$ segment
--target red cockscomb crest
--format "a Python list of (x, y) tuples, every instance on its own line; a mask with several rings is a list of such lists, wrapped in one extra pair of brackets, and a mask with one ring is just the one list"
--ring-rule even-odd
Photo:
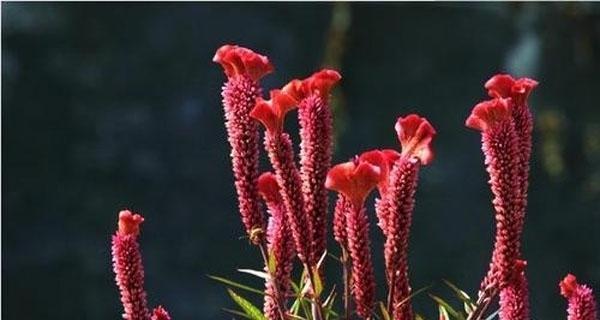
[(332, 87), (341, 79), (341, 75), (337, 71), (329, 69), (324, 69), (314, 73), (314, 74), (303, 80), (294, 79), (281, 89), (298, 101), (298, 102), (312, 94), (316, 94), (325, 99), (329, 94)]
[(490, 96), (494, 98), (512, 98), (516, 102), (520, 102), (524, 101), (538, 84), (538, 82), (529, 78), (523, 78), (515, 79), (511, 76), (507, 74), (498, 74), (489, 79), (485, 84), (485, 88), (487, 89)]
[(255, 106), (250, 113), (251, 117), (261, 122), (265, 127), (267, 131), (273, 134), (280, 133), (282, 130), (285, 117), (286, 114), (295, 107), (296, 103), (291, 96), (279, 90), (272, 90), (270, 93), (271, 100), (265, 100), (261, 98), (258, 98)]
[(572, 274), (567, 274), (563, 280), (559, 283), (560, 292), (562, 296), (568, 298), (574, 293), (577, 288), (578, 285), (576, 277)]
[(381, 169), (373, 164), (363, 161), (351, 161), (345, 163), (339, 164), (333, 167), (329, 170), (325, 184), (326, 188), (342, 193), (351, 201), (356, 208), (361, 208), (364, 201), (373, 188), (381, 181)]
[(473, 109), (472, 112), (466, 121), (466, 126), (475, 130), (486, 131), (495, 127), (499, 124), (511, 118), (511, 105), (512, 101), (510, 99), (497, 98), (478, 103)]
[(280, 189), (277, 183), (276, 176), (271, 172), (265, 172), (259, 177), (258, 182), (258, 187), (260, 195), (264, 198), (266, 202), (278, 202), (281, 200)]
[(399, 117), (396, 123), (395, 128), (397, 135), (402, 147), (402, 156), (409, 157), (415, 157), (419, 159), (423, 165), (427, 165), (433, 160), (434, 154), (431, 146), (431, 142), (436, 133), (435, 129), (432, 126), (426, 119), (415, 114), (412, 114), (405, 117)]
[(235, 45), (222, 45), (217, 51), (212, 61), (221, 64), (227, 77), (231, 78), (235, 76), (243, 75), (248, 77), (255, 81), (272, 72), (274, 69), (268, 58), (249, 49)]
[(137, 236), (139, 233), (139, 225), (145, 220), (141, 215), (133, 213), (128, 210), (124, 210), (119, 213), (118, 228), (118, 232), (122, 235), (132, 235)]
[(385, 149), (383, 150), (373, 150), (365, 152), (360, 155), (359, 160), (361, 162), (365, 161), (371, 164), (380, 168), (380, 181), (377, 186), (380, 194), (382, 197), (386, 192), (388, 187), (389, 181), (388, 177), (391, 170), (395, 161), (400, 158), (401, 154), (396, 151), (391, 149)]

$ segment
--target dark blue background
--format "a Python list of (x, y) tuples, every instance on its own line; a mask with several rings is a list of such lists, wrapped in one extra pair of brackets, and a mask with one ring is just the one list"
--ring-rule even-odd
[[(277, 88), (292, 78), (307, 76), (319, 67), (338, 63), (344, 78), (336, 95), (337, 163), (368, 148), (397, 147), (393, 126), (396, 116), (416, 111), (430, 119), (438, 131), (435, 162), (422, 171), (411, 239), (411, 281), (415, 288), (438, 282), (433, 292), (445, 293), (438, 280), (446, 277), (473, 293), (484, 273), (490, 254), (493, 226), (489, 193), (479, 145), (479, 134), (464, 127), (464, 121), (474, 103), (485, 98), (483, 82), (499, 70), (534, 77), (541, 82), (530, 101), (536, 120), (529, 209), (524, 237), (534, 319), (564, 319), (564, 305), (556, 284), (569, 271), (600, 290), (600, 5), (587, 3), (385, 4), (263, 4), (207, 3), (133, 4), (3, 3), (2, 10), (2, 306), (4, 319), (118, 319), (121, 311), (110, 263), (109, 242), (116, 225), (116, 213), (127, 206), (146, 215), (141, 239), (147, 273), (146, 280), (151, 305), (165, 304), (175, 319), (226, 319), (220, 308), (232, 306), (221, 285), (207, 279), (206, 274), (219, 274), (261, 286), (259, 282), (234, 271), (241, 267), (261, 268), (257, 251), (246, 243), (237, 214), (219, 93), (224, 77), (219, 66), (210, 62), (216, 48), (225, 43), (239, 43), (270, 56), (277, 72), (264, 79), (265, 89)], [(374, 252), (381, 291), (382, 259), (380, 231), (373, 227)], [(425, 294), (416, 298), (417, 311), (433, 317), (434, 303)], [(350, 23), (346, 32), (330, 32), (333, 12), (350, 14), (333, 26)], [(336, 265), (330, 261), (330, 279), (335, 279)], [(343, 38), (341, 48), (325, 49)]]

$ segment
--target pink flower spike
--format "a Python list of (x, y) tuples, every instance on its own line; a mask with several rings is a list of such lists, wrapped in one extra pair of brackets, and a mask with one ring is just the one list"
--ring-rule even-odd
[(504, 121), (510, 119), (511, 115), (511, 103), (510, 99), (496, 98), (495, 99), (484, 101), (476, 105), (473, 109), (470, 116), (466, 119), (466, 126), (473, 129), (483, 131), (487, 131), (490, 129), (495, 127)]
[(433, 160), (434, 154), (431, 146), (431, 142), (436, 133), (435, 129), (431, 125), (426, 119), (415, 114), (412, 114), (405, 117), (398, 118), (395, 128), (398, 138), (402, 146), (402, 156), (407, 157), (414, 157), (419, 159), (423, 165), (427, 165)]
[(597, 320), (597, 305), (592, 289), (586, 285), (577, 283), (576, 277), (569, 273), (559, 284), (561, 294), (568, 300), (568, 307), (567, 311), (568, 315), (567, 320)]
[(485, 84), (485, 88), (488, 90), (488, 94), (493, 98), (512, 98), (517, 104), (524, 103), (533, 89), (538, 86), (538, 82), (529, 78), (520, 78), (515, 80), (513, 77), (507, 74), (498, 74), (489, 79)]
[(529, 295), (527, 279), (525, 275), (525, 269), (527, 265), (527, 262), (523, 260), (516, 260), (514, 267), (514, 274), (512, 279), (507, 287), (501, 290), (500, 295), (500, 307), (499, 320), (530, 320), (529, 309)]
[(345, 195), (352, 204), (357, 208), (361, 208), (366, 198), (373, 188), (380, 182), (381, 177), (381, 169), (367, 162), (357, 162), (359, 163), (352, 161), (340, 164), (333, 167), (329, 170), (325, 184), (326, 188), (339, 192)]
[(171, 318), (169, 314), (162, 306), (158, 306), (153, 310), (151, 320), (171, 320)]
[(228, 78), (232, 78), (238, 76), (244, 76), (248, 77), (254, 81), (258, 80), (267, 74), (271, 73), (274, 69), (267, 57), (256, 53), (249, 49), (235, 45), (222, 45), (217, 51), (212, 61), (218, 63), (224, 68), (225, 73)]
[(282, 131), (284, 119), (287, 112), (294, 108), (296, 104), (292, 97), (279, 90), (271, 90), (270, 95), (271, 99), (267, 101), (258, 97), (255, 107), (250, 113), (251, 117), (261, 122), (270, 134), (277, 134)]
[(118, 228), (120, 235), (131, 235), (135, 236), (139, 235), (139, 225), (145, 220), (140, 214), (135, 214), (128, 210), (124, 210), (119, 213)]

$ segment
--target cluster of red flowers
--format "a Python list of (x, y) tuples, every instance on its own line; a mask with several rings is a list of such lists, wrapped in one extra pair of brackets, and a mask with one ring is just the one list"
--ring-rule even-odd
[[(270, 91), (270, 100), (263, 100), (260, 79), (274, 70), (268, 58), (249, 49), (227, 44), (218, 49), (213, 60), (222, 66), (227, 77), (222, 92), (226, 128), (231, 151), (233, 174), (241, 219), (250, 241), (261, 249), (266, 271), (264, 314), (267, 319), (291, 319), (287, 305), (291, 290), (291, 278), (295, 258), (298, 257), (304, 269), (305, 293), (312, 303), (312, 319), (324, 320), (324, 306), (319, 297), (323, 286), (322, 261), (327, 250), (328, 210), (328, 188), (338, 193), (332, 221), (333, 235), (341, 250), (347, 292), (352, 294), (356, 314), (363, 319), (373, 319), (376, 287), (369, 232), (369, 211), (365, 200), (375, 188), (378, 192), (374, 208), (384, 239), (385, 278), (388, 291), (386, 313), (394, 320), (410, 320), (414, 318), (411, 302), (408, 261), (408, 244), (420, 168), (433, 162), (432, 142), (437, 132), (426, 118), (413, 114), (399, 117), (394, 125), (400, 148), (368, 150), (345, 162), (332, 166), (332, 118), (329, 93), (342, 77), (336, 70), (321, 70), (302, 80), (294, 79), (280, 89)], [(525, 217), (533, 124), (527, 98), (538, 82), (527, 78), (515, 79), (508, 75), (495, 75), (485, 85), (491, 98), (476, 105), (466, 121), (467, 127), (481, 131), (483, 152), (493, 198), (496, 233), (490, 268), (481, 285), (478, 302), (468, 319), (479, 319), (492, 298), (498, 294), (501, 320), (529, 320), (529, 293), (521, 249), (521, 236)], [(167, 311), (160, 306), (150, 312), (147, 307), (143, 270), (137, 238), (142, 217), (129, 211), (121, 211), (112, 249), (115, 274), (125, 312), (124, 318), (132, 320), (170, 320)], [(596, 305), (590, 288), (577, 283), (574, 276), (568, 275), (560, 284), (561, 294), (568, 299), (568, 320), (596, 320)], [(284, 126), (285, 116), (296, 108), (300, 130), (300, 160), (297, 164), (292, 141)], [(259, 172), (260, 124), (264, 127), (264, 146), (273, 171)]]

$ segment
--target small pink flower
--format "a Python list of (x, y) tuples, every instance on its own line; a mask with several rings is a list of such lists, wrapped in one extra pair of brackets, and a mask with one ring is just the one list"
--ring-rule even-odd
[(352, 291), (358, 315), (364, 318), (370, 318), (374, 304), (375, 288), (375, 280), (370, 249), (369, 228), (369, 223), (363, 204), (367, 196), (376, 186), (381, 178), (381, 169), (367, 162), (357, 160), (339, 164), (330, 169), (325, 184), (327, 188), (343, 194), (350, 203), (350, 207), (345, 216), (347, 244), (351, 259)]
[(112, 247), (113, 267), (116, 283), (119, 289), (124, 310), (123, 318), (129, 320), (150, 320), (150, 313), (147, 307), (146, 293), (144, 289), (144, 270), (142, 262), (142, 258), (137, 240), (139, 233), (139, 225), (144, 221), (143, 217), (128, 210), (119, 212), (118, 230), (112, 238)]
[(559, 284), (561, 295), (568, 300), (568, 320), (597, 320), (597, 305), (591, 288), (584, 284), (578, 284), (575, 276), (569, 273)]
[(258, 146), (259, 142), (258, 124), (250, 116), (250, 112), (254, 107), (256, 99), (261, 96), (262, 91), (258, 81), (267, 74), (273, 71), (273, 67), (267, 58), (248, 49), (233, 45), (225, 45), (218, 49), (212, 61), (221, 64), (228, 79), (223, 88), (222, 93), (228, 139), (231, 149), (232, 164), (240, 214), (247, 233), (253, 243), (258, 244), (262, 233), (254, 231), (264, 231), (266, 223), (259, 204), (259, 198), (256, 185), (258, 176), (259, 152)]

